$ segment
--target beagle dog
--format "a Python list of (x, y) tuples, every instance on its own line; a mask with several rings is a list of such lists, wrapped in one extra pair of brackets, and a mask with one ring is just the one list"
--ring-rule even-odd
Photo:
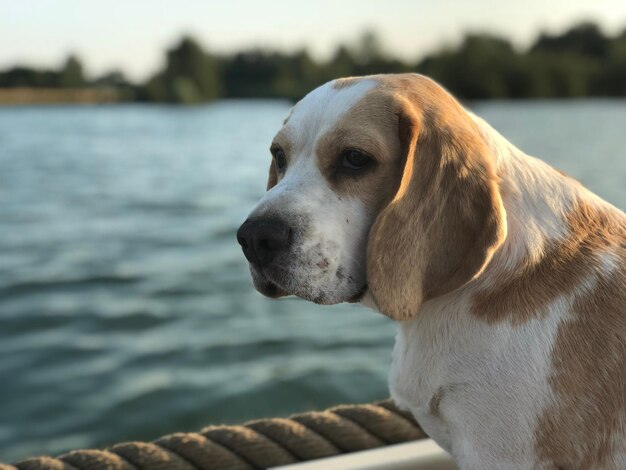
[(249, 264), (255, 288), (268, 297), (294, 295), (321, 304), (361, 302), (398, 322), (390, 382), (391, 395), (400, 406), (411, 411), (425, 431), (454, 457), (461, 469), (626, 469), (626, 214), (590, 192), (575, 180), (517, 149), (484, 121), (463, 108), (447, 91), (423, 75), (405, 74), (336, 79), (314, 90), (294, 106), (272, 143), (268, 190), (236, 234)]

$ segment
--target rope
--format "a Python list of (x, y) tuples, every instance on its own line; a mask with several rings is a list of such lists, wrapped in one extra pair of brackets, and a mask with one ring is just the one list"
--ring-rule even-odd
[(242, 425), (230, 426), (208, 426), (199, 433), (176, 433), (162, 437), (151, 443), (139, 442), (129, 442), (115, 445), (106, 450), (76, 450), (57, 457), (37, 457), (28, 459), (13, 465), (0, 464), (0, 470), (179, 470), (219, 469), (240, 470), (259, 469), (326, 457), (424, 438), (425, 434), (409, 414), (398, 410), (390, 399), (372, 404), (336, 406), (325, 411), (297, 414), (287, 418), (274, 418), (251, 421)]

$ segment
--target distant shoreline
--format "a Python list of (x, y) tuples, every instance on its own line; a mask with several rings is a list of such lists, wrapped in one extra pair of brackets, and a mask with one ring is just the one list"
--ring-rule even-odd
[(56, 104), (101, 104), (110, 103), (131, 102), (118, 90), (111, 87), (75, 88), (47, 88), (17, 87), (15, 88), (0, 88), (0, 105)]
[[(72, 89), (50, 88), (23, 88), (0, 88), (0, 108), (7, 107), (50, 105), (139, 105), (150, 107), (159, 106), (177, 107), (182, 106), (189, 107), (204, 106), (221, 102), (246, 101), (284, 101), (293, 104), (297, 101), (286, 98), (268, 97), (224, 97), (216, 100), (193, 103), (176, 103), (141, 101), (135, 100), (127, 94), (114, 88), (80, 88)], [(471, 108), (473, 103), (495, 102), (510, 103), (523, 103), (578, 102), (591, 101), (616, 103), (622, 105), (626, 102), (626, 97), (596, 96), (581, 96), (579, 97), (538, 97), (483, 99), (460, 99), (461, 103)]]

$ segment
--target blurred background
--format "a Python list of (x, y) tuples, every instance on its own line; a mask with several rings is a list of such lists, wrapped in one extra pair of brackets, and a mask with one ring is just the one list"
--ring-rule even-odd
[(497, 1), (379, 2), (368, 1), (268, 2), (135, 1), (131, 2), (0, 0), (0, 203), (0, 461), (13, 461), (32, 455), (153, 438), (168, 432), (196, 430), (207, 424), (232, 423), (264, 416), (280, 416), (343, 402), (362, 402), (384, 398), (394, 332), (393, 323), (366, 309), (347, 305), (320, 307), (296, 299), (268, 300), (253, 291), (246, 264), (235, 239), (235, 231), (265, 190), (270, 141), (295, 101), (319, 84), (335, 77), (385, 72), (420, 72), (437, 79), (521, 149), (565, 171), (623, 210), (626, 205), (626, 7), (625, 1), (526, 1), (523, 5)]

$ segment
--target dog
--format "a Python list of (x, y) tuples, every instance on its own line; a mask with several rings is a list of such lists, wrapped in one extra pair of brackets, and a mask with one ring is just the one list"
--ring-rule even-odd
[(480, 118), (465, 109), (450, 93), (429, 78), (414, 73), (336, 79), (314, 90), (295, 105), (273, 140), (267, 192), (237, 232), (256, 290), (271, 298), (293, 295), (321, 304), (360, 302), (397, 321), (398, 328), (389, 383), (391, 395), (400, 407), (410, 410), (427, 434), (452, 455), (461, 469), (626, 469), (626, 215), (585, 188), (578, 181), (517, 149)]

